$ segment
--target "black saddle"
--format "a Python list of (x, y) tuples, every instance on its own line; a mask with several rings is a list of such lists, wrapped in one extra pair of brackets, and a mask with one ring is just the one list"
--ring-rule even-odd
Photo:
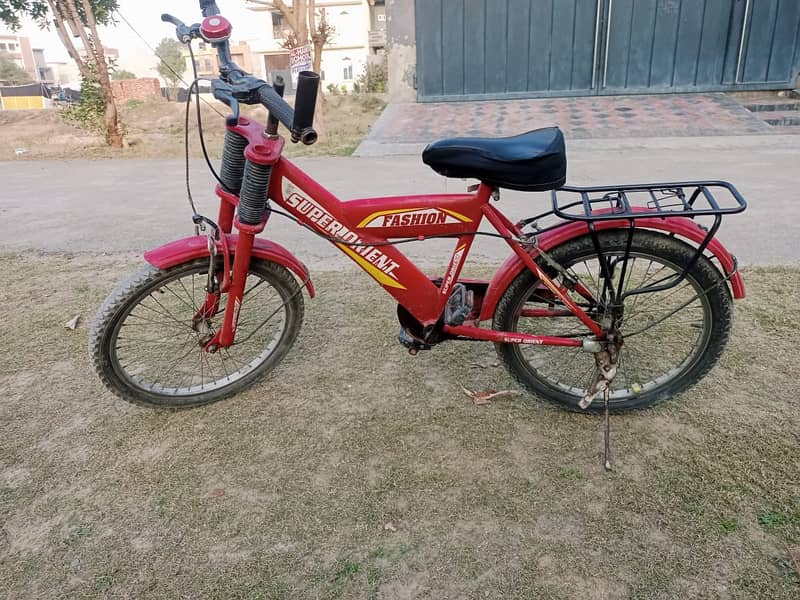
[(423, 162), (443, 176), (457, 178), (473, 178), (495, 187), (527, 191), (544, 191), (559, 188), (565, 183), (567, 161), (563, 134), (558, 127), (549, 127), (506, 138), (454, 138), (439, 140), (428, 145), (422, 153)]

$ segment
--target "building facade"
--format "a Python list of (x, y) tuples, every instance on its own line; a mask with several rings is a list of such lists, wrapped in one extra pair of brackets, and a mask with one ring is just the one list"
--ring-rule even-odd
[[(12, 34), (0, 34), (0, 52), (9, 55), (16, 64), (27, 72), (34, 81), (41, 81), (36, 62), (34, 53), (29, 38)], [(37, 52), (43, 53), (43, 51), (39, 50)]]
[[(199, 78), (210, 79), (218, 77), (219, 73), (219, 63), (217, 51), (212, 45), (201, 41), (193, 46), (195, 64)], [(235, 42), (231, 41), (231, 53), (232, 59), (238, 66), (251, 73), (259, 74), (259, 66), (255, 61), (249, 42)], [(187, 67), (191, 69), (189, 50), (183, 46), (182, 53), (186, 59)]]
[[(364, 72), (368, 61), (382, 59), (386, 44), (386, 23), (385, 0), (317, 0), (317, 20), (324, 18), (334, 31), (331, 41), (324, 47), (322, 55), (321, 76), (323, 89), (334, 87), (350, 91)], [(264, 35), (257, 41), (252, 42), (255, 61), (260, 68), (260, 75), (270, 82), (275, 75), (281, 75), (289, 83), (289, 50), (283, 47), (291, 32), (280, 12), (260, 5), (253, 5), (248, 8), (264, 17)]]

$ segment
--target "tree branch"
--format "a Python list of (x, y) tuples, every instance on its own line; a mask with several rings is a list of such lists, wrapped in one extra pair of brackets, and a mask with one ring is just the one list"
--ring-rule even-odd
[[(94, 63), (98, 71), (100, 67), (94, 48), (95, 45), (86, 32), (84, 25), (76, 6), (74, 0), (62, 0), (62, 3), (66, 9), (67, 17), (71, 23), (73, 31), (79, 34), (86, 53), (88, 62)], [(55, 3), (60, 6), (59, 2)]]
[(291, 29), (297, 34), (298, 28), (297, 19), (296, 21), (294, 12), (281, 0), (247, 0), (248, 2), (264, 6), (280, 11)]
[(90, 75), (86, 62), (83, 60), (72, 41), (69, 34), (64, 25), (63, 16), (57, 7), (55, 0), (47, 0), (48, 3), (54, 16), (53, 22), (60, 38), (69, 55), (75, 62), (83, 78), (89, 77)]

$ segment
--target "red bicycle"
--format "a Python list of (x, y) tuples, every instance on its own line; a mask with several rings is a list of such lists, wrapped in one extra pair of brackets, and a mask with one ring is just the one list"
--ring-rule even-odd
[[(216, 47), (222, 68), (213, 88), (215, 97), (231, 107), (217, 187), (220, 205), (216, 222), (195, 213), (194, 221), (208, 233), (184, 238), (145, 253), (148, 265), (116, 288), (100, 308), (90, 333), (90, 352), (99, 377), (115, 394), (130, 402), (151, 407), (194, 407), (229, 397), (265, 376), (287, 354), (300, 330), (304, 308), (303, 289), (313, 298), (314, 288), (307, 268), (284, 247), (258, 236), (275, 214), (287, 216), (333, 243), (397, 300), (401, 342), (414, 354), (448, 340), (492, 341), (504, 365), (531, 393), (569, 409), (602, 410), (594, 400), (602, 396), (606, 410), (647, 407), (682, 392), (702, 378), (718, 360), (732, 330), (732, 298), (744, 298), (745, 290), (735, 259), (715, 237), (723, 215), (741, 212), (747, 205), (733, 186), (721, 181), (681, 182), (579, 188), (565, 186), (566, 159), (563, 135), (557, 128), (541, 129), (506, 139), (444, 139), (427, 146), (422, 160), (444, 176), (475, 179), (481, 182), (465, 193), (400, 196), (341, 201), (284, 157), (278, 122), (288, 127), (293, 142), (314, 143), (318, 137), (312, 126), (319, 78), (312, 72), (299, 73), (294, 110), (283, 100), (280, 80), (271, 86), (232, 63), (228, 39), (232, 30), (213, 1), (200, 0), (204, 22), (189, 26), (166, 14), (161, 18), (174, 24), (181, 42), (200, 38)], [(460, 274), (484, 218), (511, 247), (511, 255), (489, 281), (460, 279)], [(397, 248), (398, 243), (443, 237), (455, 239), (455, 249), (442, 276), (430, 279)], [(551, 210), (514, 224), (493, 205), (501, 189), (553, 192)], [(266, 126), (238, 115), (240, 103), (263, 105), (269, 112)]]

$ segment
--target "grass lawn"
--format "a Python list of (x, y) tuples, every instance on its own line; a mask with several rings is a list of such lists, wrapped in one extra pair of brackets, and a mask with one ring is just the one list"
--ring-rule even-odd
[[(317, 273), (318, 299), (306, 301), (306, 324), (289, 356), (265, 382), (228, 401), (200, 409), (165, 414), (129, 406), (105, 391), (89, 368), (85, 349), (88, 320), (115, 282), (139, 264), (130, 256), (5, 255), (2, 332), (5, 350), (0, 369), (0, 595), (5, 597), (222, 598), (598, 598), (663, 599), (686, 598), (798, 599), (800, 583), (786, 546), (800, 556), (800, 430), (798, 404), (799, 268), (747, 269), (748, 299), (738, 303), (733, 340), (720, 365), (696, 388), (656, 409), (618, 417), (611, 421), (616, 472), (603, 471), (601, 418), (564, 412), (524, 395), (476, 407), (460, 389), (515, 388), (488, 345), (451, 343), (412, 358), (397, 342), (393, 302), (364, 273)], [(62, 326), (77, 313), (84, 318), (76, 332)]]

